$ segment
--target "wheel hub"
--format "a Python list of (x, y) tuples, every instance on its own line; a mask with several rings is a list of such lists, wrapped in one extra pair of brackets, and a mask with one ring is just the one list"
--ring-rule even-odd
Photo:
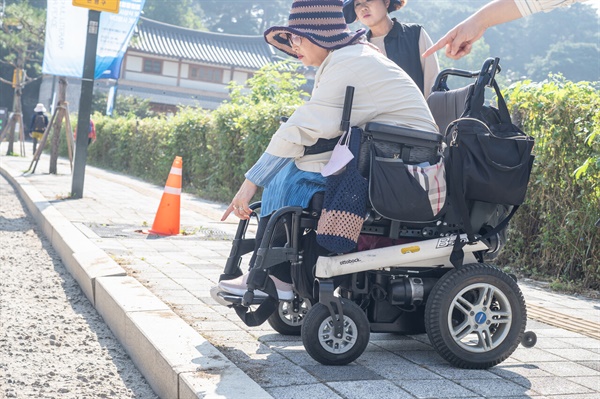
[(512, 324), (512, 310), (508, 299), (504, 293), (492, 284), (476, 283), (466, 287), (455, 296), (450, 306), (448, 314), (448, 326), (455, 342), (464, 349), (473, 353), (481, 353), (490, 351), (497, 347), (505, 340)]
[(485, 323), (488, 318), (487, 314), (485, 312), (481, 311), (477, 313), (476, 314), (474, 318), (474, 319), (477, 324), (481, 324)]
[(356, 342), (357, 336), (357, 327), (353, 320), (346, 317), (344, 319), (342, 335), (339, 337), (334, 336), (334, 326), (333, 319), (329, 317), (321, 323), (319, 330), (319, 341), (322, 347), (331, 353), (340, 354), (347, 352), (353, 347)]
[(306, 300), (301, 300), (295, 299), (291, 302), (281, 301), (278, 310), (281, 320), (285, 323), (291, 326), (296, 326), (301, 324), (308, 311), (311, 307), (310, 301)]

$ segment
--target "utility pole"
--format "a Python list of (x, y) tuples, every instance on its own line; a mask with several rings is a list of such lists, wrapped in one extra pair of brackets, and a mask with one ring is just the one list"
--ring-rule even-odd
[(73, 5), (90, 9), (88, 10), (88, 20), (86, 44), (83, 69), (78, 117), (76, 132), (78, 133), (75, 145), (75, 152), (72, 183), (71, 193), (71, 197), (78, 199), (83, 197), (83, 191), (87, 153), (88, 137), (90, 126), (90, 118), (94, 83), (96, 54), (98, 40), (100, 12), (105, 11), (119, 14), (120, 0), (105, 0), (93, 2), (89, 0), (72, 0)]
[(77, 132), (71, 193), (71, 198), (82, 198), (84, 182), (87, 153), (88, 138), (94, 82), (94, 77), (99, 27), (100, 11), (88, 10), (88, 21), (86, 47), (85, 51), (82, 81), (76, 132)]

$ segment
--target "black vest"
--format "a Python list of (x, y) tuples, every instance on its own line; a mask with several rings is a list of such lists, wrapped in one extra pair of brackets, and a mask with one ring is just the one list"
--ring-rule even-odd
[[(419, 49), (419, 42), (422, 26), (415, 24), (408, 24), (400, 23), (393, 17), (394, 25), (384, 39), (385, 49), (388, 58), (395, 62), (399, 66), (410, 76), (424, 94), (424, 76), (421, 61), (421, 57)], [(372, 35), (371, 30), (367, 34), (367, 38), (370, 39)]]

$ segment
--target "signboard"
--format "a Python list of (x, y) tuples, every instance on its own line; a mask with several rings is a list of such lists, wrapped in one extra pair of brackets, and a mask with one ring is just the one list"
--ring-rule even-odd
[(104, 11), (114, 13), (119, 13), (119, 6), (120, 0), (72, 0), (72, 5), (98, 11)]
[[(74, 6), (65, 0), (47, 0), (47, 9), (46, 36), (42, 73), (51, 75), (81, 78), (83, 74), (83, 65), (87, 31), (88, 12), (85, 8)], [(94, 78), (99, 79), (109, 78), (118, 79), (122, 60), (144, 4), (145, 0), (120, 0), (119, 13), (101, 13), (100, 18), (95, 71)], [(87, 4), (87, 0), (78, 0)], [(97, 0), (88, 0), (94, 2)]]

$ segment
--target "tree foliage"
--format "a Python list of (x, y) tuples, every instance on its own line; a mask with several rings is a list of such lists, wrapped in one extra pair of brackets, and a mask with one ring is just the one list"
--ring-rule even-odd
[(194, 29), (205, 30), (205, 26), (203, 22), (204, 11), (199, 0), (181, 0), (175, 1), (153, 0), (146, 0), (143, 10), (142, 15), (147, 18), (173, 25)]
[(35, 76), (40, 74), (44, 43), (40, 41), (40, 37), (45, 37), (45, 13), (41, 10), (30, 6), (26, 0), (25, 1), (11, 4), (6, 7), (6, 13), (2, 21), (2, 27), (0, 30), (0, 48), (5, 51), (4, 56), (0, 59), (0, 63), (8, 65), (14, 69), (20, 69), (25, 71), (24, 83), (30, 81), (29, 76)]
[[(578, 3), (567, 8), (555, 10), (549, 13), (541, 13), (488, 29), (483, 39), (474, 45), (473, 55), (458, 61), (450, 60), (439, 51), (440, 64), (445, 68), (479, 69), (482, 61), (491, 56), (500, 57), (506, 67), (503, 75), (515, 81), (524, 77), (539, 81), (545, 79), (549, 72), (560, 73), (575, 81), (600, 81), (600, 45), (599, 16), (595, 9), (584, 3)], [(260, 35), (269, 27), (286, 23), (292, 1), (286, 0), (185, 0), (177, 3), (148, 0), (144, 9), (146, 17), (190, 28), (198, 28), (198, 20), (202, 20), (201, 25), (209, 31), (245, 35)], [(402, 22), (418, 23), (424, 26), (434, 42), (452, 28), (490, 0), (475, 0), (459, 3), (447, 0), (430, 1), (411, 1), (403, 8), (391, 14)], [(351, 29), (363, 27), (360, 23), (353, 23)]]
[(297, 72), (298, 64), (287, 61), (283, 61), (266, 65), (254, 74), (251, 78), (247, 80), (245, 87), (233, 81), (230, 84), (230, 94), (231, 102), (238, 105), (247, 105), (251, 106), (264, 102), (269, 102), (287, 104), (291, 106), (299, 106), (302, 98), (309, 95), (299, 89), (306, 83), (306, 78)]
[(279, 24), (283, 24), (287, 19), (291, 5), (291, 1), (281, 0), (202, 0), (201, 4), (204, 11), (204, 22), (210, 31), (235, 34), (254, 35), (262, 34), (268, 27)]
[[(544, 80), (550, 72), (563, 74), (573, 81), (600, 81), (600, 32), (599, 28), (600, 18), (594, 7), (584, 3), (578, 3), (569, 7), (555, 10), (548, 13), (540, 13), (488, 29), (484, 36), (485, 42), (489, 47), (489, 53), (485, 54), (481, 50), (481, 62), (489, 56), (499, 57), (506, 68), (502, 75), (510, 77), (513, 81), (520, 80), (524, 77), (537, 81)], [(450, 29), (473, 12), (488, 2), (488, 0), (474, 0), (460, 3), (444, 1), (435, 1), (435, 7), (428, 1), (410, 2), (402, 9), (391, 14), (403, 22), (412, 22), (422, 24), (434, 42), (442, 36)], [(438, 55), (444, 67), (460, 67), (462, 59), (457, 62), (450, 60), (440, 51)]]

